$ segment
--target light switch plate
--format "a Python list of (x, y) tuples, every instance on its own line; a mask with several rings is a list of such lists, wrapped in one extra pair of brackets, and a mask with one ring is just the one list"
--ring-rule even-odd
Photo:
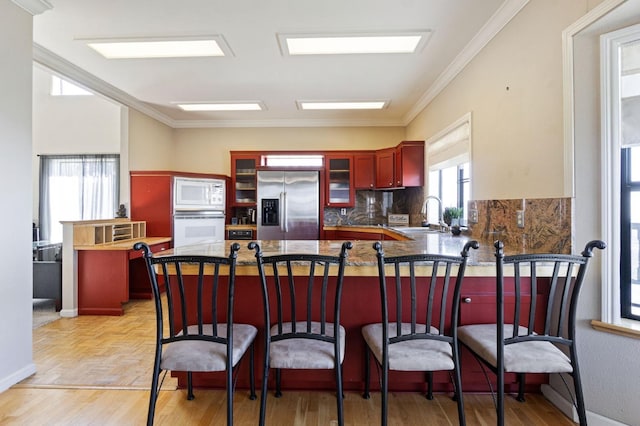
[(476, 209), (473, 209), (469, 210), (469, 221), (473, 223), (477, 223), (478, 221), (478, 210)]
[(524, 228), (524, 210), (517, 210), (516, 213), (516, 223), (518, 228)]

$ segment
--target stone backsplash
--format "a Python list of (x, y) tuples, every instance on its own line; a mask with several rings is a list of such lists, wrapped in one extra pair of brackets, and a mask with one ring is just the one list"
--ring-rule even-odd
[[(478, 222), (468, 221), (468, 233), (471, 238), (486, 241), (503, 240), (506, 247), (519, 248), (524, 252), (532, 250), (559, 253), (571, 253), (572, 227), (571, 219), (572, 215), (572, 203), (571, 198), (550, 198), (546, 199), (475, 200), (468, 203), (468, 212), (477, 211)], [(517, 211), (522, 211), (524, 219), (523, 227), (519, 227), (517, 221)], [(469, 214), (467, 218), (472, 219), (473, 214)]]
[(325, 207), (324, 212), (324, 225), (378, 225), (387, 224), (387, 216), (389, 213), (406, 214), (410, 214), (410, 224), (413, 226), (419, 226), (422, 220), (421, 210), (424, 196), (422, 187), (416, 187), (386, 191), (378, 191), (368, 190), (356, 191), (356, 200), (354, 208), (346, 208), (346, 215), (340, 215), (341, 209), (337, 208)]
[[(468, 219), (466, 232), (471, 238), (490, 243), (499, 239), (504, 241), (506, 247), (518, 248), (522, 253), (530, 250), (563, 253), (571, 253), (572, 227), (572, 198), (547, 198), (541, 199), (476, 200), (468, 202), (467, 217), (472, 218), (469, 212), (477, 210), (477, 223)], [(342, 209), (326, 207), (324, 211), (324, 225), (378, 225), (387, 224), (388, 213), (409, 214), (410, 226), (419, 226), (424, 218), (421, 212), (424, 201), (423, 187), (417, 187), (388, 191), (356, 191), (356, 203), (354, 208), (345, 208), (346, 214), (340, 215)], [(524, 227), (518, 227), (516, 216), (518, 211), (524, 211)]]

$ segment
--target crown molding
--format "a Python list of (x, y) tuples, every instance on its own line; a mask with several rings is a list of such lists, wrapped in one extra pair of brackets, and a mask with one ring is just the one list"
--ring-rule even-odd
[(53, 8), (53, 7), (48, 1), (44, 0), (12, 0), (13, 3), (22, 8), (31, 14), (35, 16)]
[(174, 120), (123, 91), (98, 78), (70, 62), (48, 50), (37, 43), (33, 43), (33, 60), (38, 63), (73, 80), (91, 91), (96, 92), (119, 103), (137, 110), (171, 127), (176, 127)]
[(429, 88), (406, 114), (403, 118), (402, 125), (406, 126), (434, 99), (441, 93), (466, 66), (520, 11), (531, 0), (506, 0), (469, 43), (464, 48), (439, 76)]
[(315, 120), (311, 119), (235, 120), (175, 120), (136, 98), (98, 78), (77, 66), (36, 43), (33, 43), (33, 61), (71, 79), (75, 82), (114, 101), (143, 113), (172, 128), (208, 128), (263, 127), (394, 127), (403, 126), (402, 120), (340, 119)]

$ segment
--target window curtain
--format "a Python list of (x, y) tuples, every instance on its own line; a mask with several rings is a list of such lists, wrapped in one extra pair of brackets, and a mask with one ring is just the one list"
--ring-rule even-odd
[(39, 217), (41, 238), (53, 242), (62, 242), (62, 227), (59, 221), (89, 220), (96, 219), (109, 219), (115, 216), (119, 198), (119, 154), (99, 154), (95, 155), (40, 155)]

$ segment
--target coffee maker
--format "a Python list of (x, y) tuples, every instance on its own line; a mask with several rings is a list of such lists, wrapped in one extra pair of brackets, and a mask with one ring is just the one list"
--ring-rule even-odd
[(250, 224), (255, 224), (256, 222), (256, 209), (252, 208), (248, 208), (247, 211), (247, 217)]

